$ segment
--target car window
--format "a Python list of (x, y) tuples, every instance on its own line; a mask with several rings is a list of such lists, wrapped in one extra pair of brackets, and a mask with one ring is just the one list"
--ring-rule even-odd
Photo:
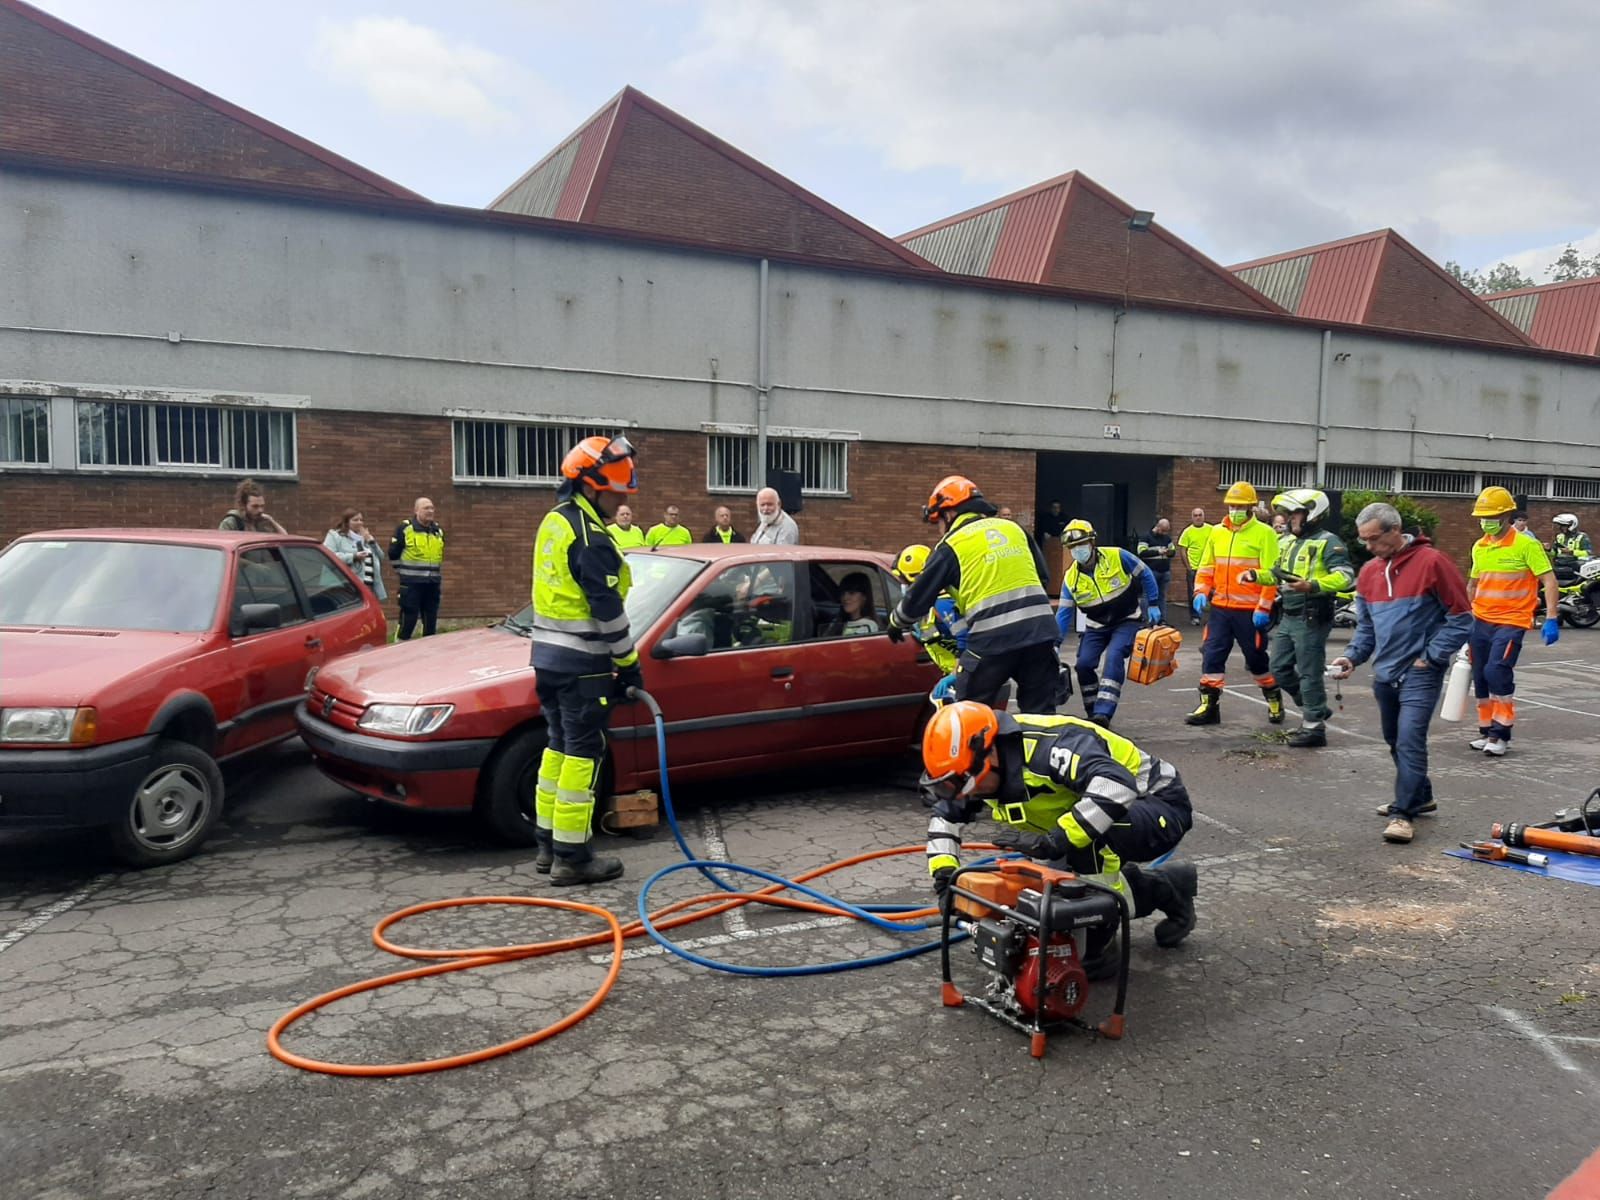
[(875, 564), (856, 562), (813, 562), (808, 566), (815, 621), (815, 638), (867, 636), (886, 630), (890, 601), (887, 574)]
[(139, 542), (64, 539), (15, 543), (0, 555), (0, 625), (185, 632), (200, 632), (213, 627), (224, 568), (224, 552), (218, 549)]
[(244, 604), (274, 604), (280, 609), (282, 626), (303, 621), (304, 615), (285, 566), (273, 550), (265, 548), (244, 551), (239, 557), (232, 613), (238, 616)]
[[(637, 640), (645, 633), (667, 607), (681, 595), (705, 565), (704, 561), (649, 554), (626, 555), (632, 578), (632, 586), (625, 600), (625, 610), (629, 620), (631, 634)], [(508, 618), (502, 627), (525, 636), (532, 631), (533, 609), (530, 604)]]
[(712, 651), (787, 644), (797, 639), (797, 626), (805, 628), (806, 606), (796, 604), (796, 576), (792, 561), (731, 566), (713, 576), (694, 598), (675, 626), (673, 635), (703, 633)]
[(289, 566), (298, 578), (310, 606), (312, 619), (361, 605), (363, 599), (358, 586), (341, 572), (327, 553), (320, 548), (309, 546), (284, 546), (282, 552)]

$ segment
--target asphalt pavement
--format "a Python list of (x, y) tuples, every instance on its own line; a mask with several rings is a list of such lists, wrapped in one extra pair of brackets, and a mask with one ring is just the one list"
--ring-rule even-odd
[[(1184, 946), (1163, 952), (1137, 924), (1127, 1034), (1120, 1042), (1063, 1034), (1035, 1061), (1025, 1038), (975, 1010), (940, 1007), (936, 955), (846, 974), (774, 980), (713, 973), (632, 942), (614, 993), (588, 1021), (548, 1042), (478, 1066), (394, 1080), (332, 1078), (287, 1068), (266, 1054), (264, 1034), (276, 1016), (312, 994), (403, 965), (371, 945), (372, 924), (404, 904), (464, 894), (520, 894), (589, 899), (631, 917), (641, 881), (678, 857), (670, 839), (607, 841), (628, 863), (624, 880), (576, 895), (552, 890), (522, 853), (483, 843), (466, 820), (381, 811), (320, 777), (296, 742), (232, 767), (224, 827), (198, 858), (165, 870), (124, 872), (72, 835), (0, 834), (0, 1192), (9, 1197), (962, 1197), (1539, 1198), (1600, 1144), (1600, 890), (1444, 856), (1502, 819), (1542, 819), (1600, 786), (1600, 633), (1565, 631), (1558, 646), (1524, 651), (1514, 750), (1497, 763), (1467, 749), (1471, 727), (1435, 723), (1431, 747), (1440, 809), (1408, 847), (1383, 844), (1373, 806), (1389, 797), (1393, 774), (1363, 669), (1346, 685), (1327, 749), (1284, 748), (1239, 669), (1219, 729), (1184, 728), (1198, 666), (1192, 637), (1176, 678), (1129, 691), (1116, 727), (1182, 769), (1200, 816), (1179, 854), (1200, 865), (1199, 925)], [(343, 1002), (289, 1032), (298, 1053), (365, 1063), (432, 1057), (508, 1040), (554, 1021), (586, 1000), (605, 974), (606, 954), (588, 951), (447, 975)], [(901, 771), (872, 767), (679, 791), (686, 831), (697, 850), (789, 874), (864, 850), (921, 843), (926, 813)], [(686, 927), (678, 936), (707, 953), (745, 964), (810, 964), (896, 949), (904, 938), (790, 912), (744, 911)], [(395, 931), (408, 944), (464, 946), (524, 942), (599, 929), (592, 917), (506, 907), (428, 914)], [(920, 853), (833, 875), (839, 894), (864, 903), (927, 897)], [(657, 886), (661, 902), (706, 890), (683, 873)], [(969, 954), (957, 950), (957, 973), (976, 984)], [(1095, 991), (1089, 1013), (1108, 1010), (1109, 992)]]

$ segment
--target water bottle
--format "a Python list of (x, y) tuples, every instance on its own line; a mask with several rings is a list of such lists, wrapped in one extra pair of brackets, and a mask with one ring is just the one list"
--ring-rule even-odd
[(1442, 721), (1459, 722), (1466, 717), (1471, 679), (1471, 670), (1465, 648), (1453, 658), (1445, 686), (1439, 716)]

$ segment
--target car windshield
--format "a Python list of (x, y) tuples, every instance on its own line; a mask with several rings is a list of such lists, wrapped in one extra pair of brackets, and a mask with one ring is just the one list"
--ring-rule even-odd
[[(673, 600), (677, 598), (706, 565), (700, 561), (647, 553), (626, 554), (632, 577), (632, 586), (624, 601), (632, 635), (636, 640), (644, 634)], [(505, 627), (522, 636), (528, 636), (532, 631), (533, 613), (531, 604), (505, 620)]]
[(15, 543), (0, 556), (0, 625), (185, 632), (204, 631), (212, 626), (224, 571), (224, 552), (219, 549), (151, 543), (98, 540), (41, 540)]

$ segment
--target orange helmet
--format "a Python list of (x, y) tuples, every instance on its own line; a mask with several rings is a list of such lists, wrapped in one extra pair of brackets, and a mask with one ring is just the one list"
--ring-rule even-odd
[(968, 794), (994, 768), (988, 754), (999, 731), (999, 720), (992, 707), (975, 701), (959, 701), (939, 709), (925, 727), (922, 745), (922, 753), (925, 771), (921, 782), (923, 789), (943, 798)]
[(638, 491), (634, 463), (636, 451), (625, 437), (606, 438), (603, 434), (582, 439), (567, 454), (561, 463), (561, 474), (565, 479), (589, 483), (598, 490), (631, 494)]
[(940, 515), (974, 499), (982, 499), (982, 494), (973, 482), (964, 476), (953, 475), (939, 481), (922, 510), (925, 520), (932, 524), (936, 524)]

